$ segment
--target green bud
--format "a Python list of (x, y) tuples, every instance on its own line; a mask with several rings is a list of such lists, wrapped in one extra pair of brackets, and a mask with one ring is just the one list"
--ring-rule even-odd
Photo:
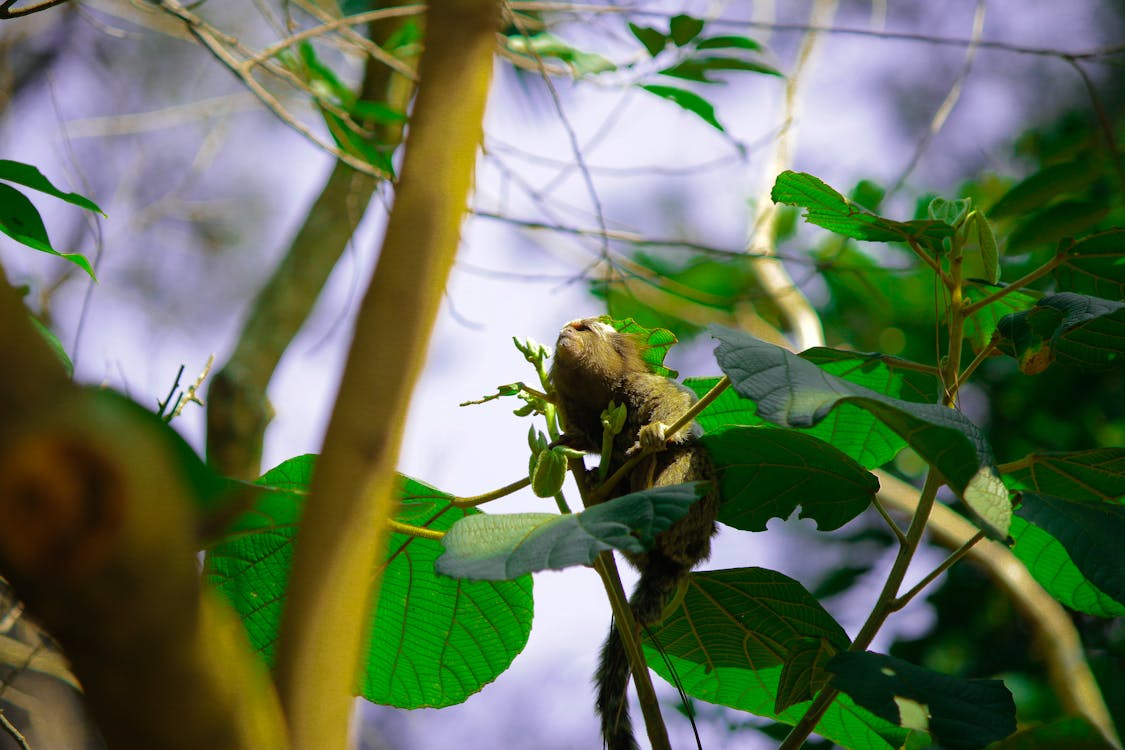
[(566, 458), (562, 452), (553, 449), (541, 451), (534, 459), (530, 475), (533, 492), (540, 497), (552, 497), (560, 491), (564, 483), (567, 466)]

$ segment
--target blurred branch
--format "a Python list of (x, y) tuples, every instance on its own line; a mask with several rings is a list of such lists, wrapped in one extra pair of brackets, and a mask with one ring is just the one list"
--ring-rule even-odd
[[(982, 539), (968, 550), (965, 557), (978, 563), (1023, 615), (1033, 629), (1036, 644), (1046, 663), (1051, 683), (1065, 711), (1086, 717), (1114, 747), (1121, 748), (1121, 743), (1099, 688), (1086, 660), (1080, 638), (1066, 610), (1040, 586), (1020, 560), (1007, 548), (993, 541)], [(950, 549), (961, 547), (976, 536), (978, 529), (966, 519), (938, 502), (932, 509), (928, 528), (936, 540)], [(884, 472), (876, 470), (881, 486), (878, 496), (885, 505), (909, 514), (913, 513), (920, 496), (916, 488)]]
[[(776, 255), (776, 235), (778, 208), (771, 200), (771, 189), (776, 176), (789, 167), (800, 84), (811, 60), (819, 38), (818, 33), (809, 31), (802, 42), (794, 69), (786, 79), (784, 119), (775, 144), (773, 160), (768, 163), (765, 178), (766, 187), (757, 202), (758, 211), (747, 250), (769, 256)], [(794, 347), (799, 351), (824, 344), (824, 335), (819, 316), (778, 259), (767, 257), (755, 261), (752, 266), (763, 289), (777, 307), (793, 338)], [(816, 0), (810, 14), (816, 25), (827, 24), (836, 13), (837, 0)]]
[(419, 376), (458, 243), (482, 132), (500, 10), (495, 0), (433, 0), (426, 14), (426, 45), (420, 61), (419, 84), (399, 186), (373, 278), (358, 312), (353, 340), (297, 539), (279, 643), (277, 677), (295, 749), (340, 750), (345, 747), (362, 642), (376, 613), (390, 517), (397, 511), (399, 484), (395, 469), (412, 392)]
[(291, 115), (276, 97), (254, 78), (252, 69), (263, 62), (253, 57), (240, 61), (228, 48), (235, 40), (204, 21), (188, 10), (176, 0), (161, 0), (159, 7), (183, 21), (189, 32), (221, 63), (226, 67), (272, 112), (283, 122), (319, 148), (329, 153), (355, 170), (376, 178), (390, 178), (382, 170), (340, 149), (316, 135), (310, 128)]
[(180, 470), (167, 448), (164, 426), (124, 399), (108, 392), (74, 386), (30, 323), (28, 312), (0, 273), (0, 349), (8, 365), (0, 370), (0, 527), (0, 571), (32, 614), (59, 642), (85, 692), (86, 701), (109, 746), (123, 750), (221, 748), (225, 750), (282, 750), (285, 746), (283, 719), (267, 674), (233, 612), (212, 592), (202, 590), (196, 563), (194, 506)]
[[(273, 414), (265, 392), (279, 361), (311, 311), (329, 275), (348, 244), (378, 184), (376, 180), (338, 161), (285, 255), (256, 298), (229, 361), (215, 377), (209, 391), (207, 452), (209, 461), (227, 476), (249, 479), (259, 476), (263, 435)], [(361, 99), (385, 101), (398, 111), (406, 111), (414, 90), (414, 84), (369, 58), (360, 92)], [(379, 140), (389, 146), (401, 142), (402, 126), (389, 126), (377, 130)], [(371, 28), (374, 39), (381, 41), (393, 33), (398, 24), (383, 24)]]
[(12, 10), (11, 7), (19, 0), (4, 0), (0, 5), (0, 20), (7, 20), (29, 15), (35, 13), (40, 12), (61, 4), (68, 0), (41, 0), (41, 2)]

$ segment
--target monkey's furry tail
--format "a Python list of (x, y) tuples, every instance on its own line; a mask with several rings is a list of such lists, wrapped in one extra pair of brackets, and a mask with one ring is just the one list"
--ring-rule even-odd
[[(607, 750), (638, 750), (629, 714), (627, 691), (631, 670), (626, 651), (616, 624), (611, 623), (610, 629), (601, 651), (600, 662), (595, 676), (597, 687), (596, 709), (600, 717), (603, 739)], [(641, 565), (642, 574), (629, 601), (637, 624), (642, 627), (659, 621), (666, 603), (680, 581), (690, 569), (653, 550), (645, 564)]]

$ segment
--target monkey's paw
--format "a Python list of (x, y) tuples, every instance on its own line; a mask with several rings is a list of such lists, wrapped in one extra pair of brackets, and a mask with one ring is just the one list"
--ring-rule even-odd
[(643, 455), (658, 452), (664, 449), (668, 443), (666, 433), (668, 425), (661, 422), (653, 422), (643, 426), (639, 431), (637, 443), (627, 451), (627, 455), (633, 455), (639, 453)]

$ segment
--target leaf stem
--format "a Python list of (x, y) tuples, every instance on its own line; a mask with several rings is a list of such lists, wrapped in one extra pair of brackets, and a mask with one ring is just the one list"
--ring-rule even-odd
[(968, 553), (974, 545), (984, 538), (984, 531), (979, 531), (947, 557), (943, 562), (927, 575), (906, 593), (896, 598), (892, 604), (892, 611), (898, 611), (905, 607), (909, 602), (938, 577), (945, 572)]
[(994, 343), (990, 342), (975, 356), (973, 360), (958, 377), (958, 383), (966, 382), (980, 365), (997, 351), (997, 347)]
[(1065, 255), (1057, 254), (1053, 258), (1024, 276), (991, 294), (973, 303), (967, 305), (962, 309), (965, 317), (970, 316), (984, 307), (997, 301), (1009, 294), (1027, 286), (1051, 272), (1065, 261)]
[(873, 505), (890, 528), (897, 539), (900, 546), (906, 545), (906, 536), (899, 526), (889, 514), (876, 496), (872, 501)]
[(908, 238), (907, 243), (916, 256), (932, 269), (944, 283), (948, 286), (948, 277), (942, 268), (940, 262), (933, 258), (920, 247), (916, 240), (912, 238)]
[(438, 530), (426, 528), (400, 522), (393, 519), (388, 519), (388, 528), (394, 533), (400, 533), (414, 537), (439, 541), (445, 536), (445, 532)]
[(464, 497), (455, 497), (451, 499), (451, 504), (457, 507), (474, 507), (511, 494), (530, 485), (531, 482), (530, 477), (525, 477), (495, 490), (474, 496)]

